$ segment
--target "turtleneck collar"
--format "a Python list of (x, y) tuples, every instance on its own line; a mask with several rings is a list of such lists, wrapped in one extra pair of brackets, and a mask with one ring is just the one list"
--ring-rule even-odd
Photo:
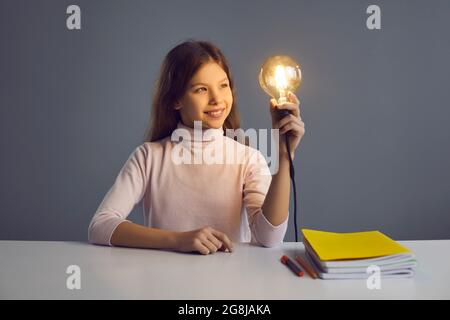
[[(194, 126), (194, 128), (189, 127), (185, 125), (180, 121), (179, 121), (177, 125), (177, 129), (184, 129), (188, 131), (189, 133), (189, 140), (192, 141), (198, 141), (198, 142), (218, 140), (216, 139), (223, 137), (224, 133), (223, 127), (218, 128), (214, 128), (202, 129), (201, 125), (200, 121), (199, 121), (195, 123), (200, 124), (200, 125)], [(184, 135), (182, 136), (186, 138)]]

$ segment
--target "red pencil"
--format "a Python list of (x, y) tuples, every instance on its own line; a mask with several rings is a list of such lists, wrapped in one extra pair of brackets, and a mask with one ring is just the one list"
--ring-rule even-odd
[(295, 274), (300, 277), (303, 277), (304, 274), (300, 267), (299, 267), (290, 259), (285, 255), (283, 255), (280, 259), (280, 260), (283, 264), (287, 265), (290, 270)]
[(318, 277), (317, 273), (313, 270), (311, 266), (308, 264), (302, 259), (298, 256), (296, 256), (295, 259), (300, 265), (304, 269), (305, 269), (308, 274), (314, 279), (316, 279)]

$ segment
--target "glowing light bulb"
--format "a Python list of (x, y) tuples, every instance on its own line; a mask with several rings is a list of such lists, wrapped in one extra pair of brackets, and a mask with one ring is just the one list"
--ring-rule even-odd
[(265, 92), (277, 100), (279, 105), (288, 101), (287, 96), (287, 91), (295, 92), (300, 85), (301, 79), (301, 70), (298, 63), (290, 57), (281, 55), (270, 56), (263, 64), (259, 76), (259, 81), (260, 85)]

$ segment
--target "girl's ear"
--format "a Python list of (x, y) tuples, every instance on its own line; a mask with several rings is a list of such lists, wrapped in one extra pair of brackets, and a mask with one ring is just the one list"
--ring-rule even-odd
[(176, 102), (174, 108), (176, 110), (180, 110), (181, 108), (181, 104), (178, 102)]

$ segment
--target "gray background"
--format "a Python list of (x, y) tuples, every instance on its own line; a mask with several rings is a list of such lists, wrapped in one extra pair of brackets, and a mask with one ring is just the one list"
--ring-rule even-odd
[[(236, 82), (239, 106), (244, 128), (269, 128), (268, 98), (258, 86), (257, 76), (261, 63), (272, 54), (283, 53), (296, 57), (302, 66), (304, 80), (299, 92), (306, 132), (295, 159), (297, 175), (300, 226), (340, 232), (378, 229), (399, 240), (450, 238), (450, 139), (449, 78), (450, 70), (449, 1), (179, 1), (0, 1), (0, 71), (1, 91), (0, 144), (1, 148), (0, 181), (0, 239), (47, 240), (86, 240), (89, 221), (129, 155), (142, 141), (148, 119), (153, 85), (163, 57), (174, 45), (189, 38), (209, 40), (217, 44), (227, 56)], [(382, 12), (382, 30), (371, 31), (366, 28), (366, 8), (371, 4), (380, 4)], [(66, 7), (75, 3), (81, 7), (82, 31), (69, 31), (66, 27)], [(139, 223), (143, 222), (139, 205), (129, 218)], [(285, 240), (293, 240), (293, 217)]]

